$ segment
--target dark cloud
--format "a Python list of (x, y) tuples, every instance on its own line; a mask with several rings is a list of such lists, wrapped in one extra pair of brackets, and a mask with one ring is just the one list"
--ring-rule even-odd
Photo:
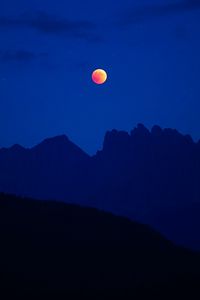
[(50, 34), (59, 35), (78, 38), (82, 38), (93, 41), (97, 41), (99, 39), (94, 34), (95, 24), (91, 22), (87, 21), (77, 20), (79, 21), (73, 21), (64, 19), (60, 19), (57, 17), (49, 15), (44, 12), (39, 12), (32, 14), (24, 14), (17, 18), (0, 18), (0, 28), (32, 28), (46, 34)]
[(172, 2), (172, 1), (165, 4), (161, 4), (147, 5), (143, 7), (139, 8), (129, 9), (129, 11), (123, 14), (120, 21), (120, 25), (129, 25), (142, 22), (147, 20), (156, 18), (157, 17), (167, 16), (173, 14), (185, 12), (189, 11), (198, 10), (200, 9), (200, 0), (182, 0), (184, 1), (178, 0), (180, 1)]
[(39, 59), (42, 58), (46, 57), (49, 55), (46, 53), (41, 53), (37, 54), (29, 51), (19, 50), (8, 50), (6, 51), (0, 51), (0, 60), (3, 62), (29, 62), (39, 58)]

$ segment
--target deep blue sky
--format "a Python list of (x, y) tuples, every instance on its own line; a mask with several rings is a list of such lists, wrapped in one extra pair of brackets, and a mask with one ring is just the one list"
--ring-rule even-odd
[[(139, 122), (150, 128), (155, 124), (165, 127), (175, 128), (182, 132), (191, 134), (195, 140), (200, 139), (200, 0), (134, 0), (103, 0), (99, 1), (89, 0), (17, 0), (0, 0), (0, 146), (9, 146), (15, 143), (19, 143), (27, 147), (32, 146), (47, 137), (65, 133), (73, 141), (89, 153), (94, 153), (101, 147), (105, 131), (112, 128), (130, 130)], [(108, 82), (102, 86), (94, 85), (91, 80), (91, 72), (98, 67), (104, 68), (108, 73)]]

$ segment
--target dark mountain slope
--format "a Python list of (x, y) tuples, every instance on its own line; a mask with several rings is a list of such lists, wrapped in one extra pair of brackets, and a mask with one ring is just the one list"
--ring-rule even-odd
[(131, 293), (138, 291), (150, 295), (154, 292), (166, 293), (175, 290), (182, 294), (187, 291), (198, 293), (200, 288), (199, 265), (199, 255), (177, 247), (147, 226), (119, 217), (93, 209), (67, 205), (61, 203), (36, 201), (0, 194), (0, 237), (1, 241), (0, 258), (0, 292), (7, 287), (11, 291), (17, 290), (21, 292), (25, 290), (53, 292), (54, 291), (65, 293), (69, 288), (97, 288), (101, 289), (108, 288), (129, 288)]

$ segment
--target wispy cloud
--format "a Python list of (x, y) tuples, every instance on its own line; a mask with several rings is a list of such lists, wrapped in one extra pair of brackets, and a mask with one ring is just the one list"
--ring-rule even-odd
[(60, 19), (59, 17), (51, 16), (44, 12), (38, 12), (31, 14), (24, 14), (18, 17), (14, 17), (10, 18), (0, 17), (0, 28), (7, 28), (16, 29), (31, 28), (39, 31), (45, 34), (50, 34), (68, 37), (77, 38), (82, 38), (93, 41), (97, 41), (98, 37), (94, 34), (94, 30), (96, 27), (94, 23), (88, 21), (80, 20), (75, 21), (64, 19)]
[(160, 4), (146, 5), (143, 7), (129, 9), (127, 12), (123, 13), (122, 14), (120, 18), (119, 25), (129, 25), (142, 22), (147, 20), (179, 13), (185, 12), (189, 11), (200, 10), (200, 0), (180, 0), (177, 2), (171, 1), (165, 4)]

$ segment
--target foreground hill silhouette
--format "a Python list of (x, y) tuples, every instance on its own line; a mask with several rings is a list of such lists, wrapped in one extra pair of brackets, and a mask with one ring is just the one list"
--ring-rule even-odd
[(94, 288), (98, 289), (111, 288), (130, 288), (129, 293), (138, 292), (149, 296), (154, 293), (164, 296), (168, 292), (176, 291), (181, 295), (188, 291), (190, 295), (200, 293), (200, 255), (177, 247), (147, 226), (91, 208), (87, 208), (50, 201), (37, 201), (0, 194), (0, 237), (1, 241), (0, 256), (0, 294), (6, 289), (10, 292), (21, 292), (28, 290), (36, 292), (43, 291), (50, 293), (54, 291), (64, 293), (70, 288), (81, 289)]
[(18, 145), (8, 148), (0, 148), (0, 191), (41, 199), (53, 199), (95, 207), (116, 213), (153, 226), (167, 237), (175, 242), (185, 246), (200, 250), (200, 163), (200, 142), (196, 143), (187, 135), (185, 136), (172, 129), (162, 129), (158, 126), (154, 126), (150, 132), (141, 123), (129, 133), (115, 130), (106, 133), (102, 150), (97, 152), (95, 156), (90, 156), (75, 145), (64, 135), (48, 139), (30, 149), (26, 149)]

